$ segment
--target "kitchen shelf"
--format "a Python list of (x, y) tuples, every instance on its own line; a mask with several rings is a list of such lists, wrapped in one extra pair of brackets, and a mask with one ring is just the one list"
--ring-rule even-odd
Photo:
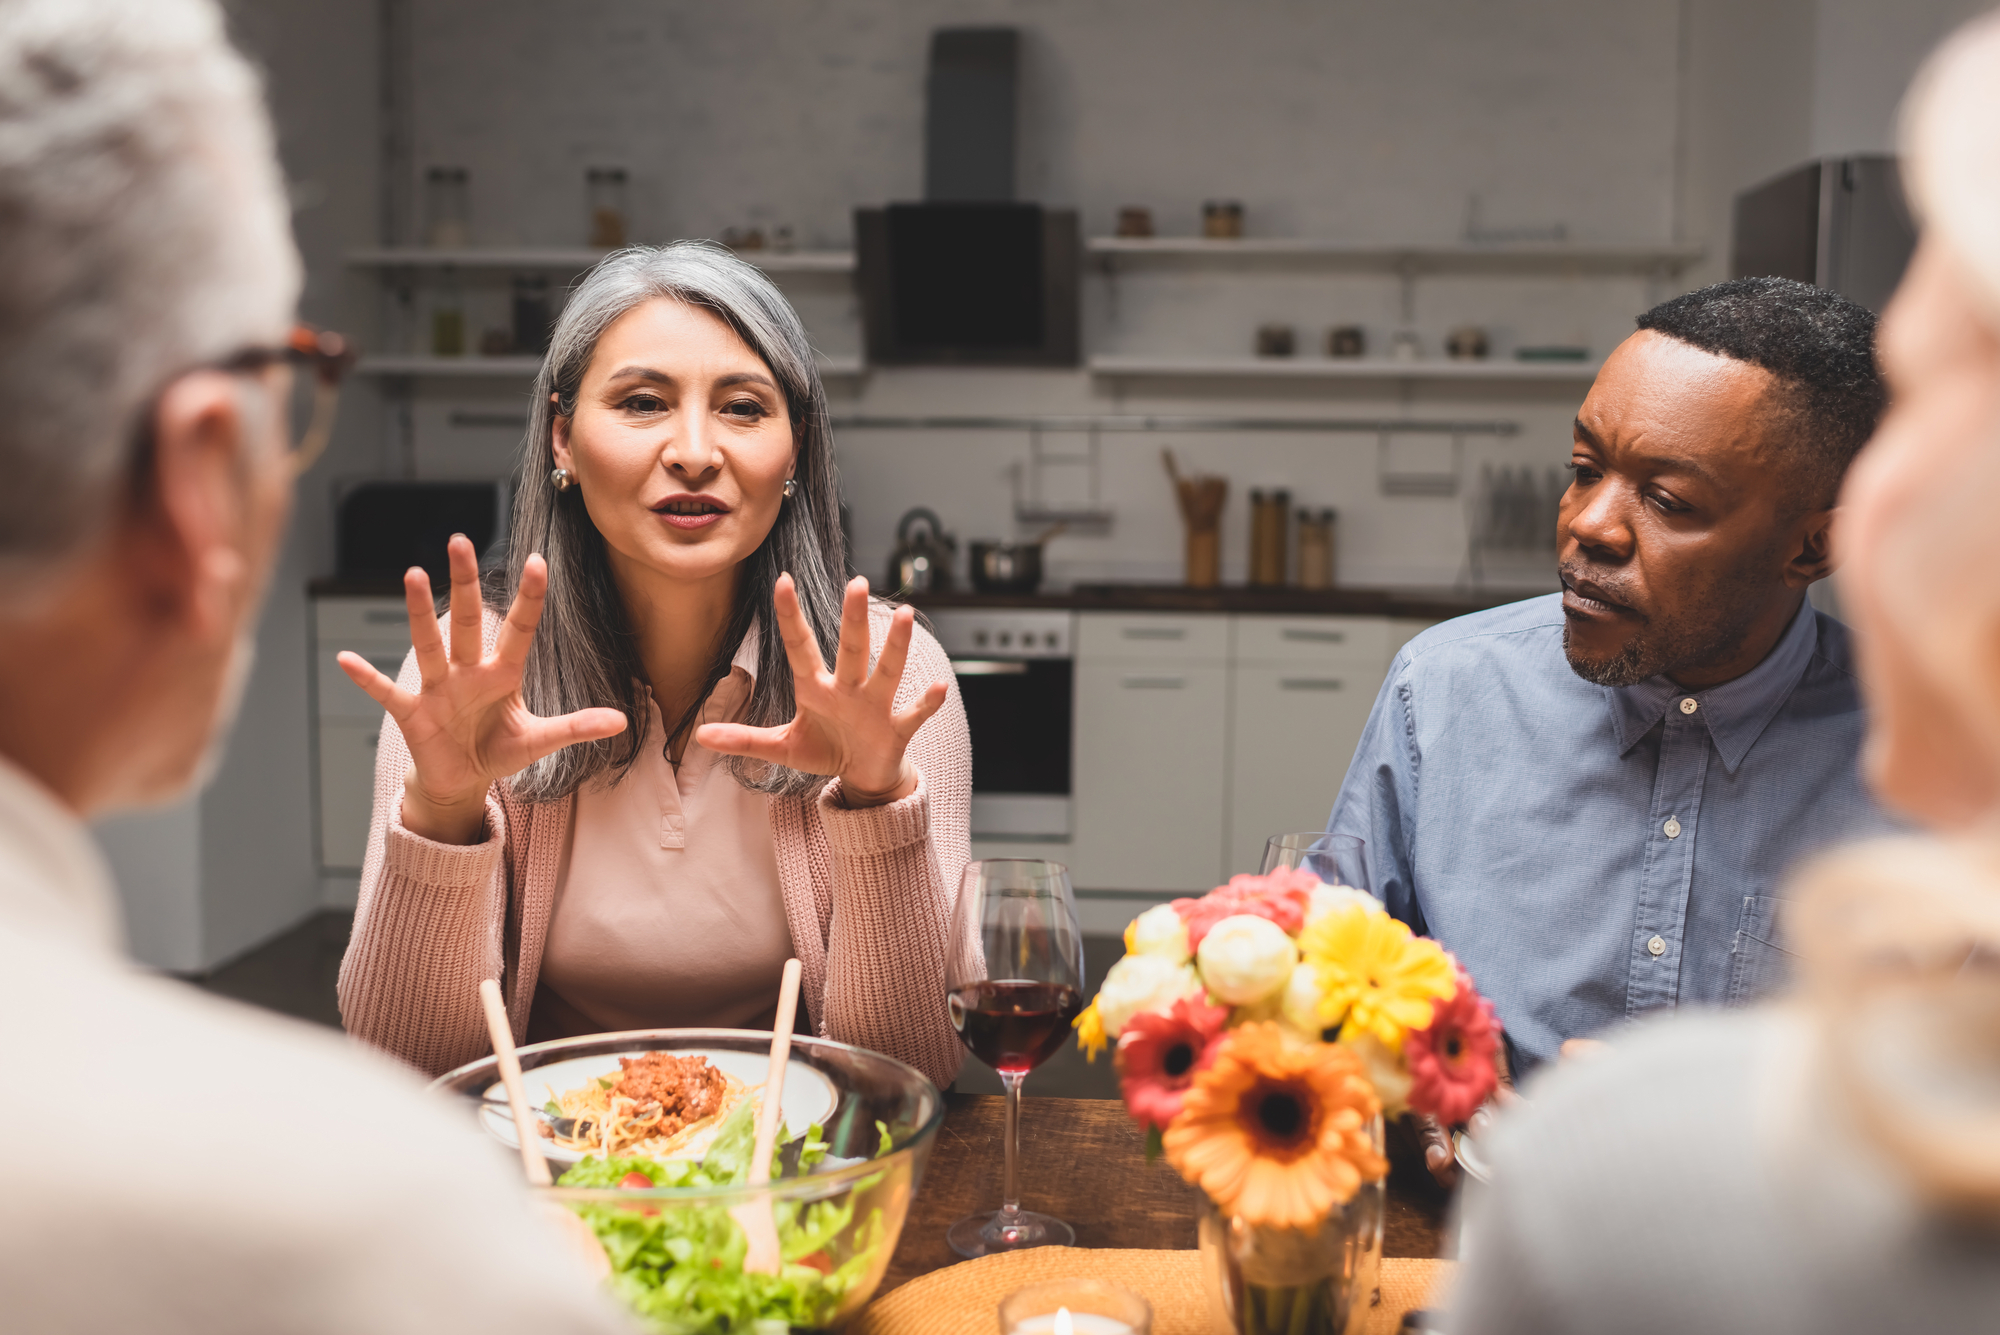
[[(583, 248), (455, 248), (400, 247), (350, 250), (346, 261), (352, 267), (386, 269), (442, 269), (446, 268), (532, 270), (576, 272), (591, 268), (610, 251)], [(735, 252), (739, 257), (770, 273), (851, 273), (856, 266), (853, 251), (798, 251), (786, 252), (754, 250)]]
[(1086, 242), (1087, 253), (1106, 263), (1155, 261), (1184, 264), (1223, 264), (1248, 262), (1318, 264), (1391, 271), (1454, 272), (1675, 272), (1702, 259), (1703, 251), (1699, 246), (1671, 245), (1610, 246), (1564, 243), (1482, 246), (1401, 246), (1351, 243), (1309, 238), (1261, 238), (1215, 239), (1196, 237), (1090, 237)]
[[(361, 357), (354, 368), (357, 375), (385, 377), (468, 378), (532, 378), (539, 370), (542, 360), (539, 356), (466, 356), (454, 357), (386, 354)], [(819, 359), (819, 371), (824, 378), (852, 378), (866, 374), (866, 368), (860, 357), (824, 357)]]
[(1424, 360), (1232, 357), (1228, 358), (1167, 357), (1136, 355), (1095, 355), (1085, 365), (1093, 376), (1137, 378), (1380, 380), (1578, 382), (1593, 379), (1601, 363), (1597, 361), (1527, 362), (1511, 360)]

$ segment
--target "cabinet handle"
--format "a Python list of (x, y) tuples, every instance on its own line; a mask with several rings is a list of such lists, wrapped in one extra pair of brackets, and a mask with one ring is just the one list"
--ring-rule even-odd
[(1120, 636), (1129, 640), (1177, 641), (1186, 639), (1187, 631), (1182, 627), (1122, 627)]
[(1339, 679), (1307, 678), (1285, 678), (1280, 680), (1280, 689), (1288, 691), (1338, 691), (1344, 689), (1344, 682)]
[(363, 611), (363, 619), (366, 624), (381, 625), (406, 625), (408, 618), (406, 611), (382, 609), (371, 609)]
[(1182, 677), (1150, 676), (1128, 676), (1121, 678), (1120, 685), (1126, 689), (1152, 689), (1175, 690), (1186, 688), (1186, 679)]
[(1281, 638), (1290, 642), (1345, 643), (1345, 631), (1296, 628), (1283, 628), (1281, 632)]

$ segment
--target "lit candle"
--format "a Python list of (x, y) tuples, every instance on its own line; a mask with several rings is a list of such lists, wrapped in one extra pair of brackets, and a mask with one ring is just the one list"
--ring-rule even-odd
[(1134, 1328), (1130, 1323), (1111, 1316), (1090, 1312), (1072, 1312), (1066, 1307), (1060, 1307), (1055, 1313), (1029, 1316), (1021, 1319), (1012, 1327), (1012, 1335), (1133, 1335)]
[(1129, 1289), (1099, 1280), (1074, 1279), (1053, 1281), (1030, 1286), (1011, 1294), (999, 1305), (1001, 1335), (1151, 1335), (1152, 1308), (1145, 1298)]

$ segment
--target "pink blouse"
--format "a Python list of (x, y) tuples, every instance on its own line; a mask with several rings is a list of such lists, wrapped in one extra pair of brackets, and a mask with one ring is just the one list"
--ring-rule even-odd
[[(766, 796), (738, 785), (720, 756), (690, 740), (678, 770), (664, 755), (666, 731), (657, 704), (648, 692), (647, 732), (638, 761), (614, 787), (595, 782), (580, 789), (557, 871), (554, 905), (531, 1027), (535, 1039), (649, 1027), (771, 1027), (782, 965), (793, 954)], [(700, 722), (733, 721), (755, 684), (760, 634), (754, 625), (701, 710)]]

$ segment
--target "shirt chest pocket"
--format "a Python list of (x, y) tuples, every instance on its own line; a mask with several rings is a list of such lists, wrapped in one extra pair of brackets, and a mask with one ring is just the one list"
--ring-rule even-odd
[(1781, 945), (1779, 917), (1784, 901), (1773, 896), (1745, 896), (1739, 923), (1731, 948), (1731, 975), (1726, 1004), (1733, 1006), (1746, 1005), (1769, 996), (1783, 988), (1790, 980), (1795, 955)]

